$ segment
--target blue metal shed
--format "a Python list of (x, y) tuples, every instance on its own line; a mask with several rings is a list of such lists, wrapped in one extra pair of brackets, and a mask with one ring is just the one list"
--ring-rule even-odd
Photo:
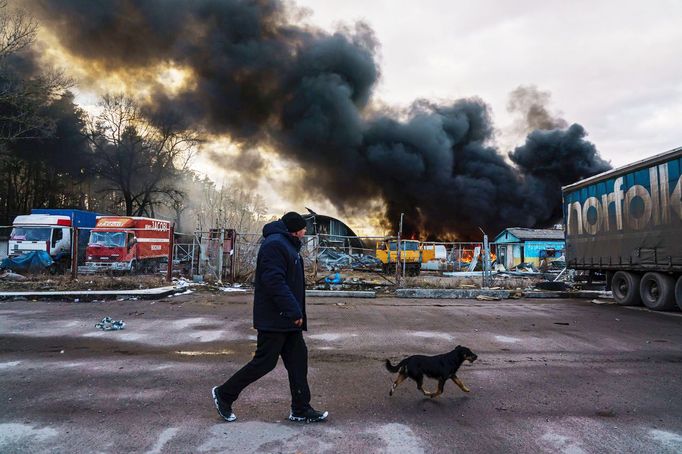
[(564, 232), (562, 228), (548, 229), (534, 229), (513, 227), (504, 230), (496, 236), (494, 241), (497, 246), (497, 262), (502, 264), (509, 269), (521, 263), (533, 263), (536, 267), (540, 265), (540, 261), (545, 257), (549, 261), (553, 261), (564, 255), (565, 247)]

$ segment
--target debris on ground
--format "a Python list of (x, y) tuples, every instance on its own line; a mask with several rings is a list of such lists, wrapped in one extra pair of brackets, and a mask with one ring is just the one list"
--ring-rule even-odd
[(243, 288), (242, 284), (236, 283), (229, 286), (225, 286), (219, 287), (219, 290), (223, 292), (246, 292), (246, 288)]
[(485, 301), (498, 301), (502, 299), (499, 297), (488, 295), (480, 294), (476, 296), (476, 300)]
[(615, 302), (613, 301), (604, 301), (602, 300), (594, 299), (590, 301), (592, 302), (590, 303), (597, 304), (615, 304)]
[(340, 284), (344, 281), (340, 273), (335, 273), (324, 278), (324, 282), (327, 284)]
[(370, 255), (355, 254), (351, 254), (328, 248), (324, 248), (317, 256), (317, 260), (321, 267), (329, 271), (337, 271), (341, 269), (364, 269), (371, 270), (380, 268), (382, 266), (382, 262), (375, 257)]
[(0, 268), (22, 273), (42, 273), (48, 271), (55, 263), (50, 255), (45, 251), (33, 251), (18, 255), (6, 257), (0, 262)]
[(546, 281), (544, 282), (538, 282), (535, 286), (535, 288), (540, 290), (555, 291), (565, 291), (569, 289), (568, 283), (561, 281)]
[(183, 292), (176, 293), (168, 295), (167, 298), (190, 294), (194, 293), (194, 291), (190, 289), (188, 289)]
[(95, 325), (96, 328), (106, 331), (116, 330), (120, 330), (124, 329), (126, 324), (123, 320), (115, 321), (108, 316), (103, 318), (100, 322)]
[(10, 270), (6, 270), (1, 273), (0, 274), (0, 280), (13, 281), (25, 281), (27, 278), (21, 274), (14, 272)]

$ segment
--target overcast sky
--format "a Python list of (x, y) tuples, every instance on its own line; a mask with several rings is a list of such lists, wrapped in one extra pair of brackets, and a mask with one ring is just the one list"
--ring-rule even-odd
[(420, 97), (439, 100), (478, 96), (491, 105), (502, 150), (515, 142), (509, 132), (513, 119), (507, 108), (509, 93), (520, 85), (533, 85), (552, 94), (549, 110), (569, 121), (582, 124), (603, 156), (617, 166), (682, 145), (682, 1), (673, 0), (635, 1), (537, 1), (371, 0), (297, 0), (297, 4), (310, 9), (308, 21), (332, 32), (339, 24), (363, 20), (372, 27), (381, 46), (379, 60), (382, 76), (375, 97), (390, 104), (405, 106)]

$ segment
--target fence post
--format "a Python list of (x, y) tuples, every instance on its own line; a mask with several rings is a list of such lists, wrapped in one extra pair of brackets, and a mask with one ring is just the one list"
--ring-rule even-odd
[(320, 242), (319, 234), (317, 233), (316, 232), (314, 239), (315, 242), (313, 250), (314, 258), (313, 265), (314, 275), (313, 279), (314, 283), (317, 283), (318, 267), (319, 246)]
[(166, 279), (167, 282), (172, 282), (173, 257), (174, 241), (174, 223), (171, 223), (169, 234), (169, 242), (168, 263)]
[(230, 234), (231, 240), (230, 244), (231, 248), (230, 255), (230, 283), (234, 284), (235, 280), (236, 247), (237, 235), (236, 230), (231, 230)]
[(74, 281), (77, 277), (78, 263), (78, 238), (79, 236), (78, 227), (73, 227), (72, 236), (72, 246), (71, 269), (71, 277)]
[(221, 228), (220, 230), (219, 243), (217, 272), (218, 274), (218, 283), (222, 285), (223, 271), (223, 263), (224, 249), (225, 233), (225, 229)]
[[(401, 213), (399, 228), (397, 240), (396, 251), (396, 281), (397, 287), (400, 287), (400, 272), (401, 266), (400, 268), (401, 252), (401, 238), (402, 234), (403, 222), (404, 213)], [(390, 240), (388, 246), (388, 257), (390, 257)]]

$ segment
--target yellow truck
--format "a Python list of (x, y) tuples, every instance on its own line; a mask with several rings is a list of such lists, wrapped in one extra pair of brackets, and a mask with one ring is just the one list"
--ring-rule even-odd
[[(425, 251), (423, 251), (419, 241), (415, 240), (401, 240), (400, 265), (402, 267), (404, 261), (405, 267), (405, 274), (415, 276), (420, 275), (421, 265), (424, 260), (423, 255)], [(396, 240), (390, 240), (379, 244), (376, 251), (376, 258), (382, 262), (382, 269), (387, 274), (395, 273), (396, 262), (398, 259), (398, 249)]]

